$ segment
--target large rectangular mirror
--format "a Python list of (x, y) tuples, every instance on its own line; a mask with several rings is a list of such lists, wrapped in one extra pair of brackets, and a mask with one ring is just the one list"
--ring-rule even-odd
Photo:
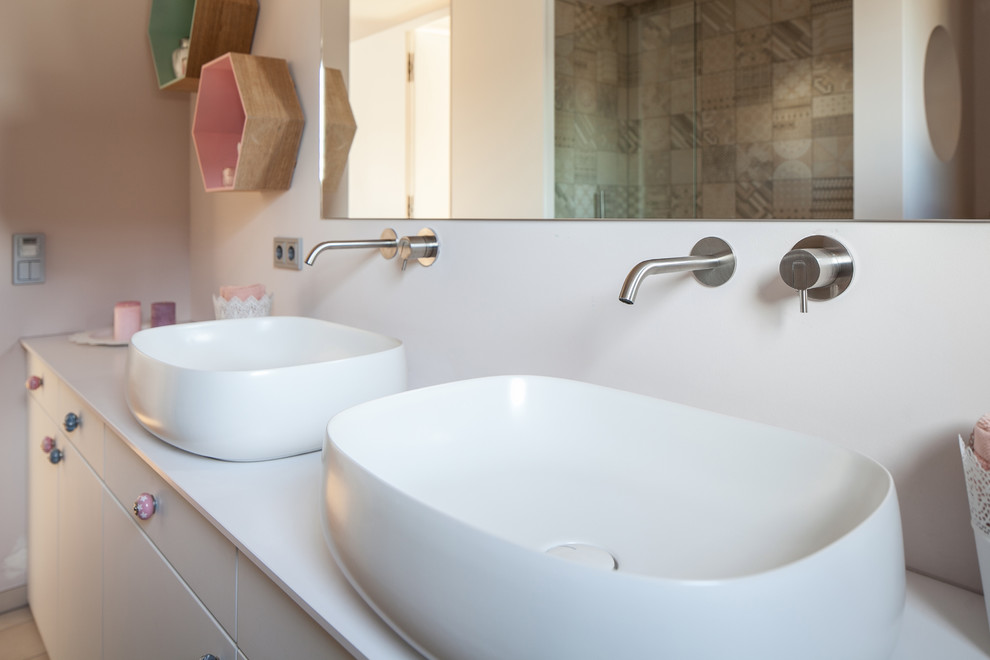
[[(980, 133), (972, 120), (981, 97), (971, 91), (973, 60), (981, 55), (970, 28), (976, 19), (970, 0), (905, 3), (894, 0), (784, 0), (499, 0), (323, 0), (324, 66), (344, 69), (357, 128), (344, 177), (324, 200), (325, 217), (376, 218), (884, 218), (970, 218), (986, 203), (974, 181)], [(936, 149), (928, 134), (949, 137), (949, 148)], [(934, 58), (928, 41), (941, 25)]]

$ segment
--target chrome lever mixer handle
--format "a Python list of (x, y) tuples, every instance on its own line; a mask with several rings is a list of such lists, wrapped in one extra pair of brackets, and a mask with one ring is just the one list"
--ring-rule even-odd
[(837, 296), (847, 288), (851, 280), (853, 269), (852, 257), (843, 245), (832, 239), (822, 236), (815, 236), (802, 240), (781, 259), (779, 270), (780, 277), (788, 286), (798, 291), (800, 298), (800, 311), (804, 313), (808, 312), (808, 300), (828, 300)]
[(416, 236), (406, 236), (399, 239), (398, 244), (399, 256), (402, 262), (401, 270), (405, 270), (410, 259), (416, 259), (422, 266), (430, 266), (435, 262), (439, 251), (439, 240), (434, 231), (428, 228), (423, 228)]

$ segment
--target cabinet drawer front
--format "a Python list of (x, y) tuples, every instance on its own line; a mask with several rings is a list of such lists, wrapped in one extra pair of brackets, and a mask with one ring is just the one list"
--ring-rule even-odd
[(34, 399), (38, 402), (48, 415), (55, 417), (58, 400), (59, 381), (47, 364), (31, 352), (27, 352), (27, 372), (25, 377), (26, 381), (34, 377), (38, 378), (40, 382), (35, 389), (29, 390)]
[[(228, 632), (233, 636), (235, 619), (236, 552), (234, 546), (190, 504), (168, 484), (113, 432), (107, 430), (105, 464), (105, 480), (108, 488), (133, 519)], [(136, 501), (144, 492), (154, 496), (156, 504), (153, 515), (141, 521), (132, 511)]]
[(115, 500), (108, 495), (104, 499), (104, 602), (103, 621), (104, 657), (108, 659), (174, 660), (199, 658), (209, 653), (223, 660), (235, 660), (236, 647), (202, 603), (139, 529)]
[(238, 581), (237, 644), (246, 656), (252, 660), (270, 658), (319, 658), (323, 660), (348, 660), (353, 657), (329, 634), (253, 563), (241, 554), (239, 558)]
[(80, 452), (96, 473), (102, 477), (104, 469), (104, 425), (101, 418), (90, 408), (83, 401), (66, 383), (60, 383), (58, 390), (58, 404), (55, 411), (55, 421), (64, 435)]

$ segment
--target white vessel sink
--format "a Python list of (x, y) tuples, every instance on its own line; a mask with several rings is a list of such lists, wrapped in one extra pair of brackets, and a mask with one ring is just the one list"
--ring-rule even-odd
[(390, 625), (423, 654), (438, 659), (658, 658), (671, 659), (846, 660), (887, 658), (895, 645), (905, 597), (905, 572), (899, 511), (893, 480), (882, 466), (859, 454), (815, 438), (642, 396), (573, 381), (538, 377), (492, 377), (415, 390), (365, 403), (335, 415), (328, 425), (324, 456), (324, 532), (333, 556), (357, 591)]
[(404, 349), (400, 341), (374, 333), (316, 319), (293, 317), (263, 317), (171, 325), (140, 331), (133, 336), (128, 351), (126, 403), (144, 428), (168, 443), (192, 453), (232, 461), (269, 460), (321, 449), (327, 422), (336, 412), (367, 400), (402, 391), (407, 383)]

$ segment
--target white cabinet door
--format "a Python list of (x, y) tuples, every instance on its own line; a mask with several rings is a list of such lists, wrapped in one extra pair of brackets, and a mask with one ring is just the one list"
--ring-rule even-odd
[(58, 465), (59, 477), (59, 497), (58, 508), (59, 530), (58, 557), (58, 633), (54, 648), (47, 649), (52, 660), (100, 660), (102, 656), (101, 620), (102, 616), (102, 484), (75, 446), (65, 441), (62, 447), (63, 455)]
[[(28, 521), (29, 545), (28, 596), (34, 617), (49, 655), (54, 660), (98, 660), (102, 657), (101, 634), (101, 604), (102, 484), (78, 452), (58, 430), (58, 426), (33, 396), (29, 401), (28, 434), (29, 478)], [(61, 453), (56, 464), (41, 446), (47, 439), (54, 442), (54, 449)]]
[(261, 660), (278, 658), (295, 659), (352, 660), (352, 656), (255, 565), (241, 554), (238, 564), (237, 614), (238, 646), (245, 655), (253, 660)]
[(104, 492), (103, 499), (104, 524), (103, 563), (103, 624), (104, 658), (108, 660), (196, 660), (210, 653), (221, 660), (236, 660), (236, 648), (213, 617), (130, 518), (131, 514), (118, 504), (112, 496)]
[(28, 397), (28, 599), (41, 636), (47, 649), (56, 648), (58, 587), (57, 563), (58, 559), (58, 466), (51, 463), (48, 454), (40, 447), (45, 438), (58, 439), (57, 427), (34, 397)]

